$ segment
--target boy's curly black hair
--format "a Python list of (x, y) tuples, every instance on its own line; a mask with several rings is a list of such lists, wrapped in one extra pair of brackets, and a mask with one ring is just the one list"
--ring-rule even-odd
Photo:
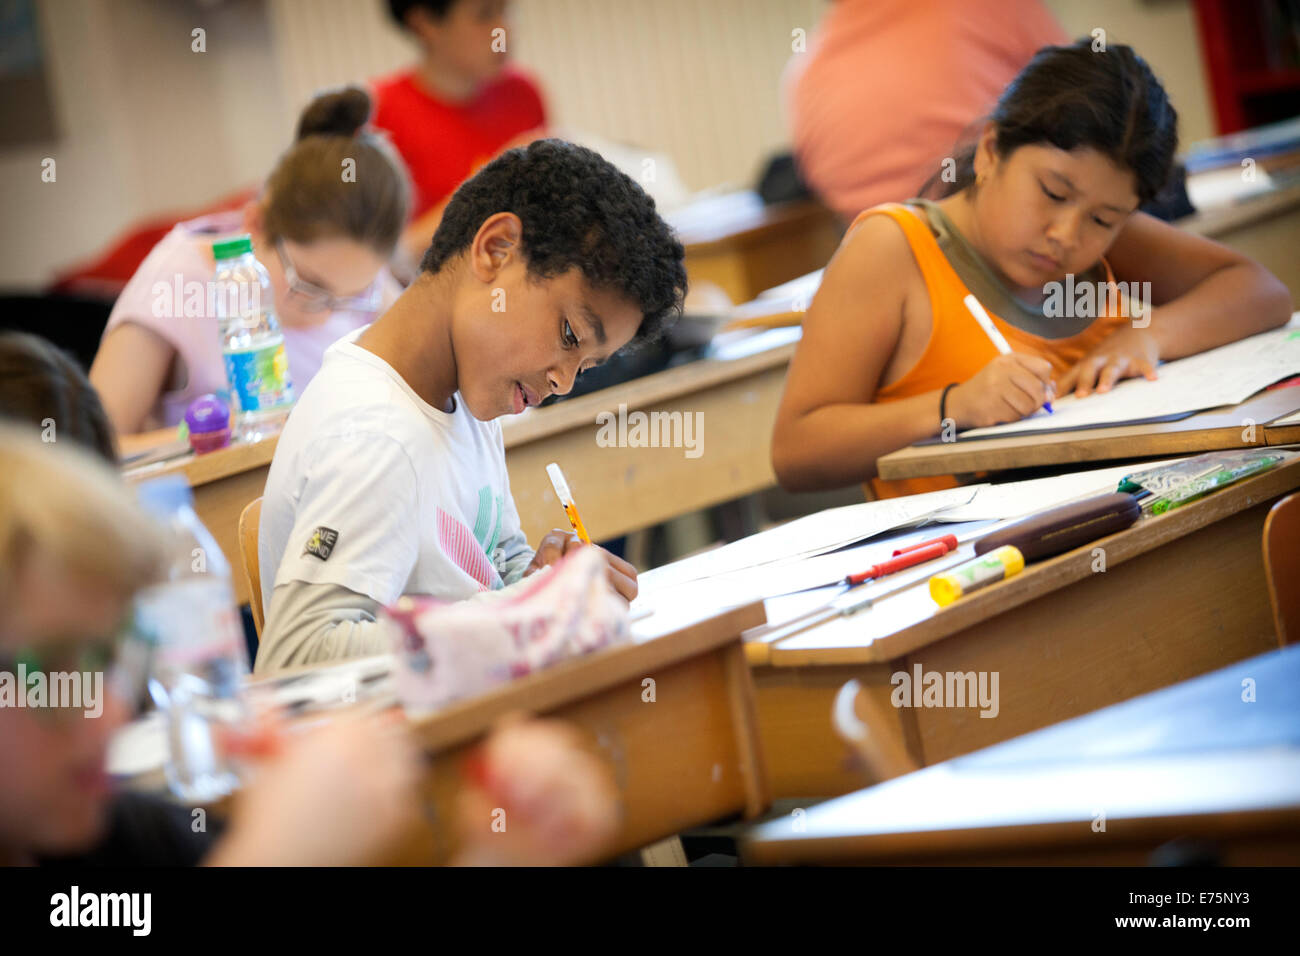
[(646, 343), (657, 338), (680, 313), (687, 284), (683, 246), (656, 211), (653, 199), (633, 180), (591, 149), (555, 139), (545, 139), (503, 153), (458, 188), (448, 204), (420, 268), (432, 274), (468, 247), (484, 221), (498, 212), (513, 212), (522, 222), (521, 242), (529, 276), (549, 279), (576, 267), (593, 287), (615, 291), (639, 306), (644, 318), (633, 341)]

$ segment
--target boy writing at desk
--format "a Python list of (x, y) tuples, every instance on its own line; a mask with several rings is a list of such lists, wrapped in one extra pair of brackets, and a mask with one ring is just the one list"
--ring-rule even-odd
[[(336, 343), (288, 421), (271, 466), (262, 509), (259, 554), (267, 621), (255, 667), (260, 670), (389, 650), (374, 620), (379, 607), (411, 592), (455, 601), (500, 588), (558, 560), (578, 540), (567, 532), (551, 531), (533, 552), (524, 538), (510, 493), (500, 426), (493, 419), (570, 391), (579, 372), (600, 364), (629, 342), (654, 337), (679, 309), (686, 284), (682, 247), (655, 211), (653, 202), (633, 181), (589, 149), (545, 139), (502, 155), (454, 194), (414, 283), (375, 324)], [(636, 595), (635, 568), (608, 554), (610, 582), (628, 600)]]

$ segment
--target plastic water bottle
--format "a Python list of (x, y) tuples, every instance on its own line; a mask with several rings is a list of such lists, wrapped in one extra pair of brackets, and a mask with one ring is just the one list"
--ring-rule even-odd
[(267, 271), (253, 255), (251, 237), (245, 236), (213, 244), (216, 263), (215, 288), (215, 311), (219, 321), (223, 358), (235, 420), (234, 433), (238, 440), (255, 441), (286, 418), (294, 399), (283, 335), (274, 311), (274, 297)]
[(166, 579), (138, 594), (135, 605), (135, 633), (153, 648), (153, 662), (148, 683), (149, 695), (162, 713), (168, 742), (166, 776), (173, 793), (188, 802), (209, 802), (233, 791), (239, 779), (218, 745), (217, 732), (222, 725), (238, 730), (246, 725), (247, 713), (242, 694), (243, 680), (249, 671), (241, 623), (236, 612), (228, 565), (217, 544), (194, 512), (191, 489), (181, 476), (171, 476), (139, 485), (141, 503), (166, 530), (168, 567)]

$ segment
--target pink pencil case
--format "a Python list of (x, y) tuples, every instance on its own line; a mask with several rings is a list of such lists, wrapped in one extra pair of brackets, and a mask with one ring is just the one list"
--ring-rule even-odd
[(630, 640), (627, 603), (608, 584), (606, 560), (594, 547), (577, 549), (550, 569), (538, 572), (498, 596), (449, 603), (426, 597), (406, 597), (383, 611), (392, 629), (396, 659), (396, 691), (408, 714), (427, 713), (567, 659)]

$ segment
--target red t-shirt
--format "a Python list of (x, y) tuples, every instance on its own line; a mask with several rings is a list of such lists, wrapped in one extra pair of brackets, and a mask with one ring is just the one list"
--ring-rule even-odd
[(373, 125), (386, 131), (408, 167), (414, 187), (413, 216), (417, 217), (451, 194), (464, 181), (518, 135), (545, 125), (545, 111), (537, 84), (521, 72), (509, 66), (472, 98), (462, 103), (449, 103), (429, 92), (412, 69), (374, 82), (375, 107), (372, 119)]

